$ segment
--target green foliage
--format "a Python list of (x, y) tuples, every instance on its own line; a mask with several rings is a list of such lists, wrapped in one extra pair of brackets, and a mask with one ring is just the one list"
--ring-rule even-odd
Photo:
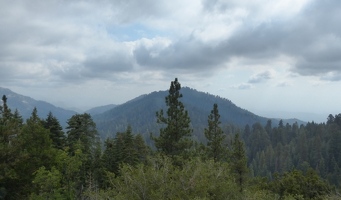
[(243, 142), (241, 141), (239, 137), (239, 133), (237, 133), (234, 138), (232, 145), (232, 150), (231, 163), (232, 171), (235, 175), (239, 188), (239, 192), (243, 192), (247, 179), (248, 176), (247, 159), (245, 151)]
[(81, 189), (79, 188), (81, 183), (81, 169), (83, 161), (85, 160), (84, 155), (81, 150), (80, 144), (75, 144), (76, 149), (74, 155), (70, 155), (67, 148), (64, 150), (58, 150), (56, 157), (56, 164), (50, 169), (48, 169), (44, 166), (40, 167), (37, 171), (33, 173), (34, 177), (33, 182), (32, 180), (34, 192), (31, 193), (30, 198), (31, 199), (76, 199), (79, 197)]
[(105, 141), (105, 148), (102, 159), (103, 161), (103, 165), (107, 171), (112, 172), (119, 175), (119, 166), (123, 163), (128, 164), (134, 166), (138, 163), (142, 163), (146, 162), (147, 157), (149, 153), (149, 149), (146, 145), (140, 133), (134, 136), (130, 126), (128, 126), (126, 131), (122, 133), (117, 133), (115, 139), (109, 138)]
[(10, 199), (14, 199), (13, 193), (20, 183), (18, 183), (19, 176), (15, 168), (16, 168), (23, 156), (20, 152), (20, 147), (19, 142), (17, 138), (21, 131), (22, 121), (21, 117), (17, 111), (14, 115), (7, 105), (7, 98), (4, 94), (2, 98), (3, 105), (0, 105), (0, 170), (0, 199), (5, 198)]
[(90, 115), (86, 113), (82, 114), (77, 114), (73, 116), (68, 120), (67, 135), (67, 142), (72, 151), (74, 149), (73, 146), (79, 141), (80, 141), (83, 149), (82, 148), (83, 153), (87, 154), (91, 154), (92, 151), (95, 146), (96, 142), (96, 138), (98, 138), (98, 134), (96, 129), (96, 125), (93, 121)]
[(182, 156), (186, 156), (193, 144), (190, 138), (191, 136), (192, 130), (190, 127), (190, 119), (188, 113), (185, 109), (183, 104), (179, 99), (183, 96), (180, 92), (181, 86), (176, 77), (174, 82), (172, 80), (169, 91), (169, 95), (165, 98), (166, 104), (168, 108), (167, 113), (167, 117), (164, 116), (163, 109), (156, 113), (158, 123), (166, 125), (166, 127), (160, 129), (160, 137), (154, 138), (156, 148), (161, 152), (165, 154), (173, 157)]
[(78, 175), (78, 179), (75, 183), (76, 197), (78, 198), (82, 198), (84, 191), (89, 190), (98, 189), (101, 183), (102, 172), (100, 156), (101, 158), (102, 154), (100, 146), (100, 142), (96, 128), (96, 125), (89, 114), (85, 113), (83, 114), (77, 114), (73, 116), (68, 120), (67, 143), (69, 146), (71, 155), (75, 155), (76, 150), (80, 149), (82, 153), (82, 161)]
[(239, 193), (237, 192), (237, 185), (233, 182), (233, 178), (230, 173), (228, 163), (223, 163), (215, 162), (211, 160), (203, 162), (199, 159), (194, 159), (188, 160), (185, 165), (180, 168), (173, 165), (171, 159), (167, 157), (156, 157), (149, 161), (149, 165), (139, 165), (135, 168), (130, 165), (123, 165), (121, 169), (121, 176), (117, 177), (109, 173), (111, 188), (101, 195), (102, 199), (106, 198), (109, 199), (239, 199)]
[(61, 185), (63, 192), (66, 197), (66, 199), (76, 199), (78, 193), (79, 193), (80, 189), (79, 189), (81, 182), (81, 175), (83, 174), (81, 171), (83, 162), (86, 160), (85, 156), (82, 151), (80, 142), (78, 142), (75, 146), (75, 150), (73, 154), (71, 155), (68, 150), (68, 147), (64, 150), (59, 150), (57, 155), (56, 158), (56, 167), (58, 171), (62, 174)]
[(214, 161), (219, 161), (223, 159), (223, 158), (227, 153), (226, 148), (225, 148), (223, 143), (226, 136), (223, 132), (220, 126), (221, 122), (220, 121), (220, 115), (218, 109), (218, 105), (214, 103), (213, 108), (213, 109), (208, 117), (208, 127), (207, 129), (206, 127), (204, 132), (207, 139), (208, 140), (207, 145), (207, 153), (210, 158), (213, 158)]
[(274, 180), (270, 184), (270, 189), (276, 193), (280, 195), (280, 197), (291, 196), (295, 197), (295, 199), (324, 199), (327, 194), (330, 194), (330, 188), (328, 184), (322, 180), (320, 178), (314, 170), (310, 168), (304, 175), (302, 171), (294, 170), (290, 172), (287, 172), (281, 175), (276, 175)]
[(59, 149), (63, 149), (65, 142), (66, 137), (65, 136), (62, 128), (58, 120), (55, 116), (53, 116), (52, 112), (49, 112), (48, 116), (47, 117), (43, 122), (44, 127), (50, 131), (50, 137), (52, 141), (53, 147)]
[(26, 195), (32, 192), (31, 183), (34, 177), (34, 173), (42, 166), (48, 168), (52, 167), (55, 163), (55, 159), (56, 151), (52, 147), (52, 142), (49, 136), (49, 131), (44, 128), (40, 119), (37, 114), (37, 109), (34, 109), (31, 116), (27, 121), (25, 125), (22, 127), (20, 135), (18, 135), (18, 142), (20, 147), (20, 151), (18, 152), (21, 156), (21, 158), (18, 162), (14, 168), (18, 176), (18, 187), (20, 191), (20, 195)]
[(32, 182), (38, 192), (30, 195), (30, 199), (34, 200), (39, 199), (65, 199), (65, 196), (62, 195), (63, 191), (61, 185), (62, 174), (54, 167), (53, 166), (51, 170), (47, 170), (44, 166), (42, 167), (41, 167), (34, 173), (35, 177), (33, 181)]
[[(220, 117), (216, 103), (208, 118), (208, 126), (205, 131), (208, 142), (206, 147), (198, 142), (192, 146), (189, 116), (180, 100), (180, 85), (176, 79), (172, 82), (166, 101), (167, 109), (167, 118), (163, 114), (163, 109), (156, 114), (162, 126), (160, 137), (154, 139), (160, 154), (151, 153), (140, 134), (134, 134), (130, 125), (125, 131), (117, 133), (115, 138), (108, 138), (104, 145), (105, 149), (102, 155), (102, 145), (97, 133), (96, 126), (89, 114), (74, 115), (69, 119), (68, 134), (66, 139), (57, 119), (50, 113), (46, 120), (41, 120), (34, 109), (29, 119), (24, 123), (18, 111), (12, 112), (7, 105), (7, 97), (3, 96), (3, 103), (0, 108), (0, 199), (337, 199), (337, 189), (341, 183), (341, 114), (328, 116), (327, 123), (317, 124), (313, 122), (305, 125), (279, 123), (275, 128), (269, 120), (264, 127), (259, 122), (245, 128), (241, 139), (238, 128), (232, 125), (220, 127)], [(222, 159), (219, 153), (223, 147), (222, 143), (224, 139), (231, 142), (231, 151), (224, 155), (228, 159)], [(323, 178), (334, 186), (333, 192), (329, 185)]]

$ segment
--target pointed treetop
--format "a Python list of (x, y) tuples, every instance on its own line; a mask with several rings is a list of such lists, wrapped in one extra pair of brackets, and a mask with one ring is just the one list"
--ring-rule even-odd
[(177, 78), (176, 77), (174, 81), (171, 81), (171, 85), (169, 91), (170, 94), (173, 94), (181, 89), (181, 84), (179, 83)]
[(2, 99), (3, 103), (6, 103), (7, 102), (7, 98), (6, 95), (3, 95)]

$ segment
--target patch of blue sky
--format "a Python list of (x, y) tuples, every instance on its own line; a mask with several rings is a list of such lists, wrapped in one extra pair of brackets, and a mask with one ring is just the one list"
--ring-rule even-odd
[(124, 25), (120, 25), (114, 26), (107, 28), (108, 34), (116, 40), (119, 41), (134, 41), (138, 40), (142, 38), (148, 38), (163, 37), (167, 36), (166, 32), (143, 25), (139, 23), (133, 23), (135, 24)]

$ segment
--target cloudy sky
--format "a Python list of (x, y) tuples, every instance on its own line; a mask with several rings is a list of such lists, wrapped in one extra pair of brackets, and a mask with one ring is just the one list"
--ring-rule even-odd
[(90, 0), (86, 1), (66, 0), (30, 0), (16, 0), (10, 1), (0, 0), (0, 86), (8, 88), (18, 93), (30, 96), (36, 99), (48, 101), (59, 106), (84, 109), (105, 104), (120, 104), (137, 96), (157, 90), (167, 90), (171, 81), (177, 76), (182, 85), (230, 99), (238, 106), (267, 117), (297, 117), (305, 120), (324, 121), (329, 113), (336, 114), (341, 113), (341, 24), (341, 3), (337, 0), (197, 0)]

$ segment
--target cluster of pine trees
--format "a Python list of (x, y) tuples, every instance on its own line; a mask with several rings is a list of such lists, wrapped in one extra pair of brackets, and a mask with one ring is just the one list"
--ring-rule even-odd
[(0, 109), (0, 199), (333, 199), (338, 197), (335, 189), (340, 186), (341, 146), (341, 115), (329, 117), (327, 124), (319, 124), (310, 123), (306, 126), (291, 125), (271, 127), (271, 121), (264, 127), (259, 124), (253, 124), (252, 129), (247, 125), (242, 132), (237, 128), (232, 131), (224, 132), (220, 120), (218, 105), (214, 104), (211, 112), (208, 116), (207, 127), (204, 131), (206, 139), (205, 143), (193, 142), (189, 115), (181, 101), (181, 86), (176, 78), (170, 85), (169, 94), (165, 100), (168, 109), (156, 113), (157, 121), (161, 126), (159, 135), (150, 134), (156, 149), (148, 147), (141, 135), (132, 133), (132, 129), (128, 126), (125, 132), (117, 133), (114, 138), (108, 138), (102, 143), (96, 129), (96, 125), (89, 114), (76, 114), (69, 119), (67, 129), (63, 130), (59, 122), (51, 113), (44, 119), (40, 119), (35, 108), (30, 118), (25, 122), (17, 111), (13, 112), (8, 108), (6, 95), (2, 97), (3, 104)]
[(329, 115), (327, 122), (319, 124), (312, 122), (299, 126), (296, 122), (292, 125), (288, 124), (284, 125), (282, 121), (279, 122), (278, 126), (272, 127), (270, 120), (264, 127), (258, 123), (254, 124), (251, 128), (247, 124), (242, 135), (248, 149), (247, 153), (248, 157), (248, 164), (253, 176), (258, 176), (267, 177), (273, 180), (275, 173), (283, 173), (294, 169), (298, 169), (306, 173), (309, 168), (312, 168), (323, 178), (327, 180), (331, 184), (339, 188), (341, 184), (341, 114), (335, 116)]

